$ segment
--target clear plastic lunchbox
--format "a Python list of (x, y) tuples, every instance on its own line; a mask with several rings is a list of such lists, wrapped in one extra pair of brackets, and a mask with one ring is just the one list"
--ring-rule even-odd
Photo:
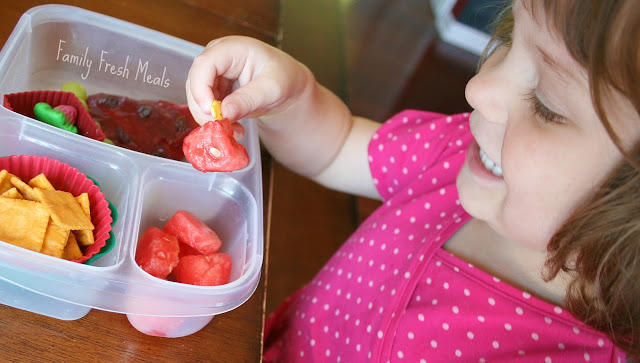
[[(24, 154), (45, 156), (70, 165), (98, 182), (106, 198), (117, 208), (118, 219), (111, 229), (116, 242), (111, 251), (88, 265), (55, 258), (0, 242), (0, 303), (58, 319), (71, 320), (82, 318), (91, 308), (126, 314), (131, 317), (188, 318), (206, 323), (213, 316), (237, 308), (252, 295), (258, 285), (263, 257), (263, 208), (260, 149), (256, 124), (250, 120), (240, 120), (247, 131), (242, 142), (250, 157), (250, 165), (231, 173), (205, 173), (195, 170), (188, 162), (172, 160), (132, 151), (59, 129), (0, 106), (0, 157)], [(0, 95), (37, 90), (59, 90), (62, 84), (72, 81), (82, 84), (90, 95), (101, 92), (141, 99), (186, 103), (185, 82), (193, 58), (203, 50), (201, 46), (124, 21), (75, 7), (60, 5), (45, 5), (30, 9), (21, 18), (0, 53)], [(176, 211), (182, 209), (191, 212), (214, 229), (224, 242), (221, 251), (230, 255), (233, 262), (230, 283), (218, 286), (195, 286), (158, 279), (146, 273), (135, 262), (137, 239), (148, 226), (161, 227)]]

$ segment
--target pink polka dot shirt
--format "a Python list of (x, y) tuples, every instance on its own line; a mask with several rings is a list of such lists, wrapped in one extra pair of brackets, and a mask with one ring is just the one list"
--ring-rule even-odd
[(369, 145), (369, 162), (374, 181), (384, 201), (383, 205), (368, 218), (334, 255), (312, 281), (287, 300), (266, 322), (264, 361), (269, 362), (505, 362), (624, 362), (624, 356), (604, 335), (590, 328), (559, 307), (541, 300), (500, 280), (440, 248), (469, 218), (460, 205), (455, 184), (456, 175), (464, 161), (466, 148), (471, 140), (467, 114), (448, 116), (409, 110), (396, 115), (385, 123), (374, 136)]

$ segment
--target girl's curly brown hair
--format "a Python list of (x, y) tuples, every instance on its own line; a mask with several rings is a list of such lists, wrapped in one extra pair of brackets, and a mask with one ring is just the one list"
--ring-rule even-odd
[[(540, 23), (545, 24), (558, 34), (575, 60), (585, 68), (588, 74), (593, 105), (609, 135), (624, 155), (624, 159), (590, 198), (577, 207), (552, 238), (548, 246), (549, 255), (544, 272), (545, 279), (550, 280), (563, 270), (573, 276), (565, 300), (565, 307), (577, 318), (598, 330), (606, 333), (615, 344), (625, 350), (633, 358), (640, 359), (640, 140), (634, 146), (624, 145), (614, 131), (605, 111), (604, 102), (610, 92), (617, 92), (626, 97), (640, 115), (640, 7), (637, 0), (524, 0), (523, 4)], [(496, 27), (491, 45), (487, 51), (510, 43), (513, 24), (511, 9), (507, 7)]]

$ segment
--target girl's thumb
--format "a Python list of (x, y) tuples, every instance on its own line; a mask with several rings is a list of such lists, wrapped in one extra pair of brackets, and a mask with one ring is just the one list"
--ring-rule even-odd
[(248, 116), (254, 117), (258, 117), (265, 113), (269, 107), (275, 104), (276, 100), (273, 93), (266, 91), (268, 90), (260, 79), (256, 79), (237, 89), (223, 99), (222, 106), (222, 114), (230, 120), (235, 121)]

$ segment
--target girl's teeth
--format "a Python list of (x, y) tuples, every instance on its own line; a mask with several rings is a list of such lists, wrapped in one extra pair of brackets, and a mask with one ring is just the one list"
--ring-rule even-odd
[(503, 173), (502, 174), (502, 169), (493, 162), (485, 153), (481, 148), (479, 152), (480, 158), (481, 160), (486, 169), (490, 171), (495, 175), (501, 177), (502, 177)]

